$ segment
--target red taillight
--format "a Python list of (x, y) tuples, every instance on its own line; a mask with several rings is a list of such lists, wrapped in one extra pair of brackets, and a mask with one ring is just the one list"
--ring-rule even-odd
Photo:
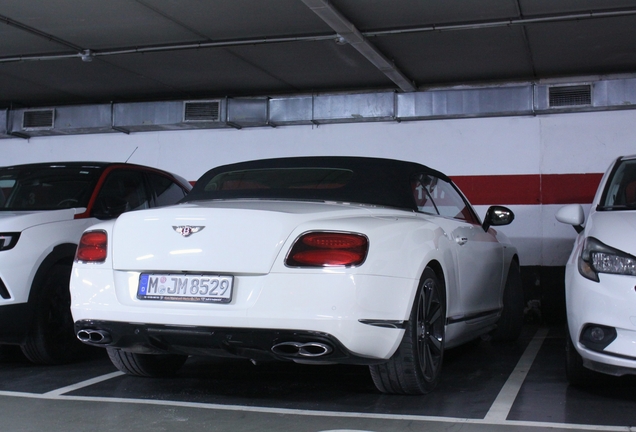
[(91, 231), (83, 234), (80, 240), (76, 255), (76, 261), (95, 262), (104, 262), (107, 255), (107, 236), (105, 231)]
[(367, 245), (367, 238), (360, 235), (341, 233), (309, 233), (301, 237), (302, 242), (311, 247), (326, 249), (350, 249)]
[(358, 234), (326, 232), (311, 232), (303, 235), (296, 241), (289, 254), (286, 260), (286, 265), (296, 267), (351, 266), (359, 265), (365, 260), (368, 249), (368, 240), (365, 236)]

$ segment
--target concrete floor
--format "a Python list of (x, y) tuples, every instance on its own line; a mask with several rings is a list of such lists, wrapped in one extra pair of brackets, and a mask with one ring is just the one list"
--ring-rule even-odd
[(42, 431), (51, 432), (154, 431), (233, 431), (321, 432), (344, 431), (392, 432), (397, 431), (561, 431), (582, 430), (633, 431), (636, 424), (636, 377), (617, 378), (602, 376), (586, 389), (569, 386), (564, 375), (564, 333), (561, 326), (550, 327), (526, 326), (523, 336), (516, 344), (495, 344), (484, 341), (447, 351), (442, 379), (437, 389), (426, 396), (389, 396), (376, 392), (366, 366), (309, 366), (290, 363), (270, 363), (254, 366), (249, 361), (192, 357), (176, 377), (164, 379), (135, 378), (122, 375), (110, 363), (103, 350), (97, 350), (82, 362), (54, 367), (33, 366), (12, 350), (5, 350), (0, 362), (0, 432)]

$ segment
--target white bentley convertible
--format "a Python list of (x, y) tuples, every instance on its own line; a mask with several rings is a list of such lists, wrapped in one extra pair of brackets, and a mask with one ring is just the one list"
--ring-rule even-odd
[(85, 232), (78, 248), (71, 280), (72, 309), (77, 337), (85, 343), (106, 347), (115, 366), (131, 375), (154, 376), (176, 372), (190, 355), (237, 356), (257, 362), (272, 359), (318, 364), (341, 363), (369, 365), (376, 388), (385, 393), (423, 394), (431, 390), (439, 380), (444, 350), (488, 334), (497, 339), (517, 339), (522, 327), (523, 300), (517, 251), (505, 236), (491, 227), (510, 223), (514, 216), (508, 208), (493, 205), (487, 212), (483, 223), (457, 187), (443, 174), (417, 163), (384, 159), (353, 157), (300, 157), (251, 161), (218, 167), (204, 174), (180, 205), (123, 214), (116, 220), (95, 225)]

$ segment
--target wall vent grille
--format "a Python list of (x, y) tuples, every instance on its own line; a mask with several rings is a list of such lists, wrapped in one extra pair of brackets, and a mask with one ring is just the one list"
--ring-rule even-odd
[(45, 129), (52, 129), (54, 126), (54, 109), (48, 109), (46, 110), (34, 110), (24, 111), (23, 118), (23, 122), (22, 126), (24, 130)]
[(552, 107), (578, 106), (591, 105), (591, 85), (587, 84), (587, 85), (561, 86), (549, 87), (549, 106)]
[(184, 121), (188, 122), (205, 121), (220, 121), (220, 101), (216, 100), (217, 101), (203, 101), (191, 102), (193, 101), (184, 102)]

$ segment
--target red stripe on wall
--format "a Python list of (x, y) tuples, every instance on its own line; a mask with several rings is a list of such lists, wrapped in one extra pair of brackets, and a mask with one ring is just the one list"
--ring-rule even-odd
[(473, 205), (505, 204), (507, 205), (558, 204), (580, 203), (582, 204), (591, 203), (602, 176), (598, 173), (586, 174), (510, 175), (475, 176), (452, 176), (453, 180), (464, 193)]
[(596, 173), (592, 174), (584, 174), (542, 175), (543, 204), (561, 204), (580, 203), (584, 204), (591, 203), (593, 199), (603, 174), (601, 173)]
[(499, 176), (455, 176), (451, 178), (467, 197), (473, 205), (502, 204), (540, 204), (540, 175), (501, 175)]

